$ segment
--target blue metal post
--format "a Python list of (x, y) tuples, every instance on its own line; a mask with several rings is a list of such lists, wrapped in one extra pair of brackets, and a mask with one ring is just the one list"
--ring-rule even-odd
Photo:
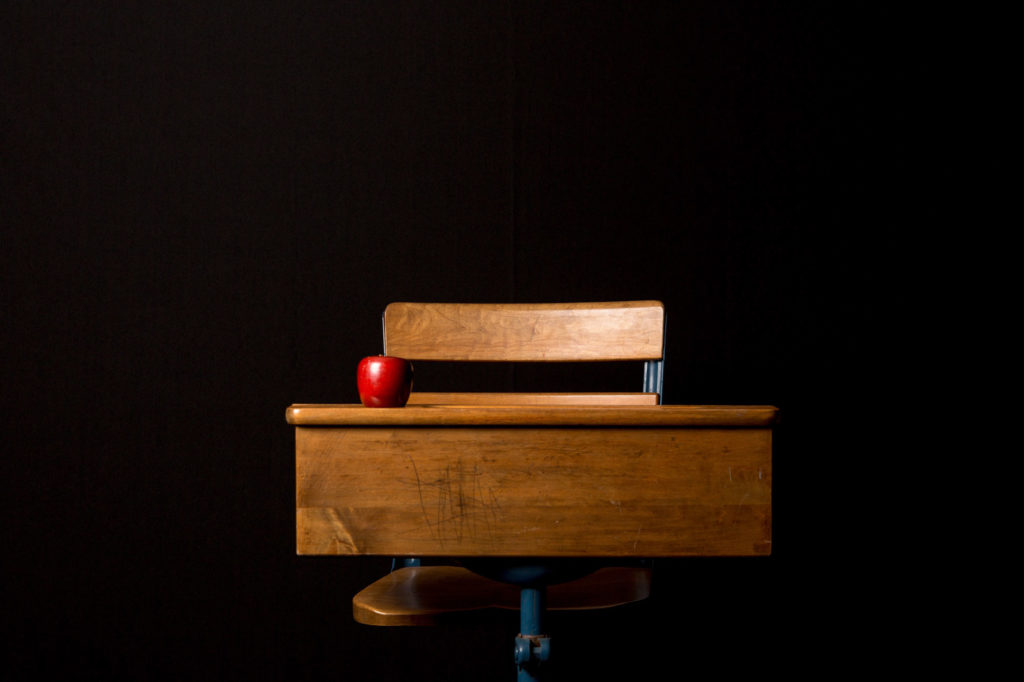
[(525, 636), (542, 635), (543, 614), (545, 598), (545, 592), (542, 588), (522, 588), (520, 613), (521, 627), (521, 634)]
[(664, 371), (664, 359), (667, 352), (667, 315), (663, 325), (663, 338), (662, 355), (661, 359), (646, 361), (644, 364), (644, 376), (643, 391), (657, 393), (658, 397), (658, 404), (662, 404)]
[(658, 393), (658, 404), (662, 403), (663, 360), (653, 360), (644, 362), (644, 381), (643, 388), (644, 392), (653, 393)]
[(416, 567), (421, 565), (421, 560), (418, 558), (393, 558), (391, 570), (393, 572), (399, 568), (412, 567)]
[(518, 671), (517, 682), (536, 682), (540, 679), (538, 667), (550, 657), (550, 639), (543, 634), (543, 622), (546, 598), (545, 587), (540, 587), (525, 587), (521, 589), (520, 616), (521, 623), (519, 635), (516, 639), (515, 655)]

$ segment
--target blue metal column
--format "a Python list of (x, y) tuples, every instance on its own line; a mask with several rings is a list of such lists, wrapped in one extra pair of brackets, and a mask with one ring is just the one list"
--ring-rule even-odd
[(400, 568), (411, 567), (416, 567), (421, 565), (421, 560), (418, 558), (393, 558), (392, 560), (391, 573)]
[(543, 634), (543, 621), (546, 597), (545, 587), (525, 587), (521, 589), (520, 618), (521, 622), (520, 633), (516, 639), (515, 650), (515, 659), (518, 670), (517, 682), (537, 682), (540, 678), (539, 668), (544, 661), (548, 660), (550, 653), (550, 639)]
[(644, 378), (643, 391), (647, 393), (658, 393), (658, 404), (662, 404), (663, 365), (663, 360), (653, 360), (644, 362)]
[(667, 350), (667, 314), (663, 326), (663, 338), (662, 355), (661, 359), (646, 361), (644, 364), (644, 374), (643, 391), (657, 393), (658, 395), (658, 404), (662, 404), (664, 371), (664, 361)]

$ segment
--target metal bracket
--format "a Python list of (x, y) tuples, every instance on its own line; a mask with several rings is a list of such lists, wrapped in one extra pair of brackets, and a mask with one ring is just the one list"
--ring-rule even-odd
[(519, 634), (515, 640), (515, 660), (520, 669), (527, 668), (532, 668), (548, 660), (550, 656), (550, 637), (542, 635), (530, 635), (526, 636)]
[(658, 404), (663, 404), (663, 398), (664, 360), (667, 353), (667, 314), (663, 325), (662, 358), (655, 360), (649, 360), (644, 363), (644, 374), (643, 391), (656, 393), (658, 396)]

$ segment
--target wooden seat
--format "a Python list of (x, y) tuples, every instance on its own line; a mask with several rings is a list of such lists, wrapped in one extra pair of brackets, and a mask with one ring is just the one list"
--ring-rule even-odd
[[(359, 592), (353, 599), (353, 616), (358, 622), (369, 625), (401, 626), (437, 624), (456, 614), (494, 608), (513, 610), (520, 608), (520, 588), (512, 584), (489, 579), (460, 566), (416, 566), (397, 569)], [(576, 580), (552, 585), (547, 588), (547, 608), (551, 610), (583, 610), (613, 607), (643, 599), (650, 595), (651, 569), (639, 567), (604, 567)]]

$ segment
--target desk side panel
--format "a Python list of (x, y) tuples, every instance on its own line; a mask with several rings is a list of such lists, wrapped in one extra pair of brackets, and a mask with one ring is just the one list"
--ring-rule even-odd
[(297, 505), (297, 549), (300, 554), (423, 556), (746, 556), (771, 553), (771, 430), (766, 428), (646, 428), (382, 428), (300, 427), (296, 429)]

